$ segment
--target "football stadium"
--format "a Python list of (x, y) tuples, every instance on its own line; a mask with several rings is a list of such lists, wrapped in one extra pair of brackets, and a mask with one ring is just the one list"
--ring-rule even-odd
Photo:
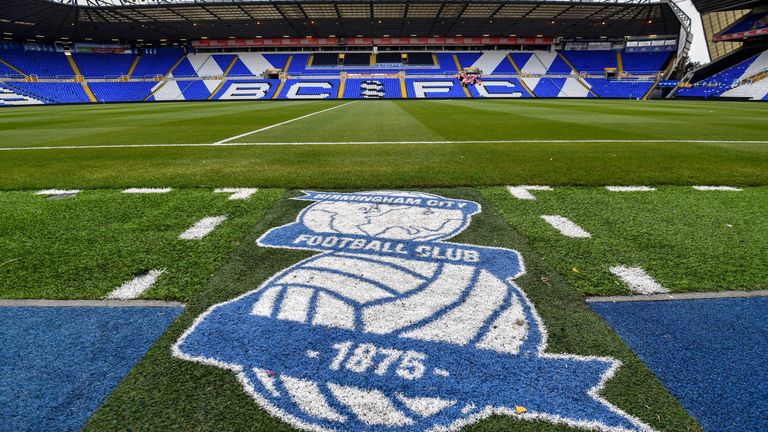
[[(768, 0), (691, 0), (694, 17), (669, 0), (0, 0), (0, 431), (266, 431), (439, 431), (768, 432), (768, 29)], [(693, 43), (705, 46), (711, 61), (693, 62)]]

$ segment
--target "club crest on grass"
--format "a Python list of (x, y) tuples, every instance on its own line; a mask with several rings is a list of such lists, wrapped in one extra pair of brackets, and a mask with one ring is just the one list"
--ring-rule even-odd
[(602, 399), (598, 392), (621, 364), (616, 359), (546, 353), (546, 331), (533, 305), (513, 280), (525, 272), (522, 256), (515, 250), (445, 242), (468, 227), (472, 216), (482, 211), (478, 203), (423, 193), (388, 191), (341, 193), (311, 191), (296, 199), (314, 202), (299, 213), (296, 222), (269, 230), (257, 241), (260, 246), (317, 251), (321, 253), (286, 268), (255, 289), (235, 299), (212, 307), (198, 318), (173, 347), (175, 357), (233, 370), (247, 391), (263, 409), (297, 427), (310, 430), (401, 431), (453, 430), (495, 414), (513, 415), (523, 419), (543, 420), (595, 430), (614, 431), (650, 431), (650, 427)]

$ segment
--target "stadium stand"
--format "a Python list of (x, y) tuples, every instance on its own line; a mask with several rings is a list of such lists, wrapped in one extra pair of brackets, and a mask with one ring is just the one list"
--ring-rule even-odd
[[(609, 50), (577, 51), (536, 50), (532, 51), (486, 50), (480, 51), (402, 52), (362, 53), (324, 52), (320, 53), (196, 52), (185, 54), (182, 49), (153, 49), (138, 55), (120, 54), (72, 53), (71, 63), (64, 54), (50, 50), (26, 51), (19, 49), (3, 49), (0, 53), (10, 59), (5, 67), (6, 82), (21, 81), (14, 91), (21, 90), (18, 103), (26, 96), (40, 103), (84, 103), (90, 100), (82, 85), (71, 81), (77, 68), (98, 102), (174, 101), (187, 100), (266, 98), (284, 99), (351, 98), (479, 98), (490, 97), (590, 98), (595, 97), (638, 99), (645, 96), (669, 58), (670, 53), (623, 53), (627, 70), (637, 77), (628, 82), (605, 79), (606, 68), (616, 68), (617, 52)], [(481, 71), (480, 81), (464, 86), (456, 77), (457, 73), (470, 67)], [(17, 64), (33, 72), (36, 77), (46, 81), (46, 85), (24, 84), (25, 77), (15, 70)], [(720, 93), (726, 90), (732, 81), (743, 78), (742, 74), (730, 72), (733, 76)], [(403, 75), (405, 91), (396, 77)], [(264, 80), (270, 72), (274, 74), (270, 80)], [(283, 80), (274, 80), (280, 72)], [(484, 79), (488, 84), (479, 89)]]
[[(517, 97), (567, 98), (660, 96), (675, 87), (660, 86), (686, 56), (690, 43), (690, 20), (674, 3), (667, 0), (587, 3), (571, 0), (540, 6), (541, 0), (526, 0), (514, 5), (505, 0), (489, 0), (481, 5), (465, 0), (439, 6), (420, 2), (347, 7), (330, 0), (307, 3), (267, 2), (245, 6), (225, 1), (114, 0), (86, 2), (87, 6), (68, 0), (31, 0), (9, 2), (0, 14), (14, 19), (0, 20), (0, 87), (4, 103), (79, 103), (237, 99), (358, 98), (470, 98)], [(738, 76), (739, 92), (759, 94), (759, 77)], [(734, 29), (763, 22), (749, 13)]]
[(676, 94), (681, 97), (698, 97), (702, 98), (725, 97), (732, 97), (747, 98), (755, 100), (763, 100), (768, 92), (766, 88), (766, 75), (768, 71), (768, 50), (751, 57), (735, 65), (702, 80), (694, 83), (688, 88), (680, 88)]

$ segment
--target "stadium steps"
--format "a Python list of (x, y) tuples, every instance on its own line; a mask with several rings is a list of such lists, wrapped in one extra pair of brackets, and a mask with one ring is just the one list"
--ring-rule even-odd
[(523, 88), (528, 92), (531, 97), (535, 98), (537, 97), (532, 90), (527, 84), (523, 78), (521, 69), (518, 66), (512, 57), (508, 52), (505, 58), (510, 62), (517, 73), (520, 77), (519, 81)]
[(11, 64), (4, 60), (5, 59), (0, 58), (0, 63), (1, 63), (23, 76), (25, 79), (29, 77), (29, 75), (25, 73)]
[(285, 85), (286, 81), (286, 79), (282, 78), (284, 79), (281, 79), (277, 89), (276, 90), (272, 97), (272, 99), (278, 99), (279, 95), (281, 94), (282, 90)]
[(457, 72), (461, 72), (463, 69), (461, 64), (456, 54), (453, 54), (452, 57), (454, 61), (457, 71)]
[(93, 103), (97, 102), (97, 99), (93, 93), (85, 80), (76, 63), (72, 55), (65, 55), (72, 69), (78, 80), (82, 86), (89, 100)]
[(583, 79), (579, 75), (579, 71), (571, 63), (562, 53), (558, 52), (558, 56), (569, 66), (575, 76), (575, 78), (581, 86), (585, 88), (587, 92), (591, 94), (595, 97), (599, 97), (599, 95), (593, 91), (589, 85), (583, 81)]
[(226, 81), (226, 77), (235, 65), (239, 59), (238, 55), (235, 55), (230, 63), (227, 68), (223, 71), (222, 80), (218, 85), (211, 93), (208, 98), (208, 100), (212, 100), (218, 93), (224, 85)]
[[(401, 97), (404, 99), (408, 99), (407, 88), (405, 79), (402, 75), (399, 79), (400, 90), (401, 92)], [(436, 58), (433, 53), (433, 56), (436, 60)]]
[(617, 62), (618, 72), (620, 76), (624, 73), (623, 60), (622, 56), (621, 51), (616, 51)]
[(141, 58), (141, 54), (138, 54), (134, 60), (126, 75), (126, 80), (130, 80)]
[(662, 73), (657, 75), (656, 79), (653, 84), (645, 94), (642, 98), (642, 100), (648, 100), (653, 92), (658, 86), (658, 85), (663, 78), (669, 76), (670, 69), (674, 66), (675, 62), (675, 56), (670, 56), (664, 69)]
[(346, 78), (342, 77), (340, 79), (340, 83), (339, 88), (337, 94), (337, 99), (341, 99), (343, 98), (346, 85)]

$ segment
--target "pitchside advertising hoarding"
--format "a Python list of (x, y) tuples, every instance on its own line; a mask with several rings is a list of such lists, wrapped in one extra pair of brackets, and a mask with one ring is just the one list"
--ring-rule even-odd
[(191, 41), (194, 48), (235, 48), (258, 47), (287, 47), (352, 46), (471, 46), (516, 45), (552, 45), (553, 38), (533, 37), (526, 38), (508, 37), (397, 37), (380, 38), (362, 37), (344, 38), (330, 37), (328, 38), (263, 38), (241, 39), (208, 39)]

